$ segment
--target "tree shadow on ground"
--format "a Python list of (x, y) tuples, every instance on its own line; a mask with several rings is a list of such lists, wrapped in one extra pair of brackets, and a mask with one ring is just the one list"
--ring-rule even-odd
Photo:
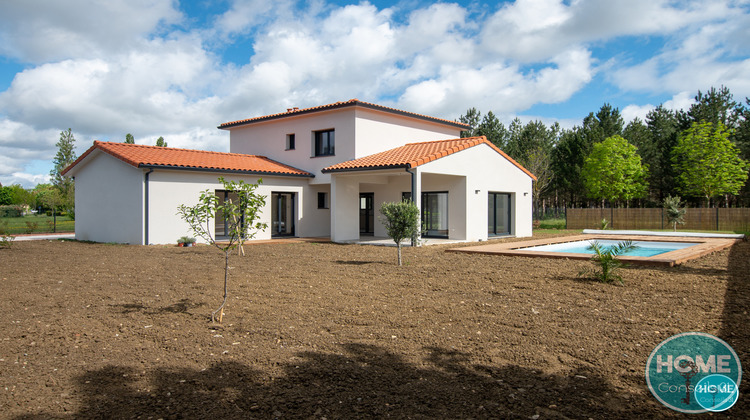
[(750, 314), (750, 242), (744, 241), (734, 245), (730, 249), (728, 268), (729, 277), (726, 290), (722, 315), (722, 327), (718, 336), (728, 343), (735, 351), (740, 359), (743, 371), (742, 380), (740, 384), (740, 397), (735, 406), (728, 410), (726, 414), (745, 413), (750, 412), (750, 399), (746, 397), (750, 391), (750, 327)]
[(164, 307), (156, 308), (150, 308), (140, 303), (116, 304), (110, 305), (111, 307), (120, 308), (121, 313), (126, 314), (134, 312), (140, 312), (151, 315), (169, 313), (188, 313), (190, 309), (192, 309), (206, 306), (206, 303), (195, 303), (188, 298), (184, 298), (175, 303)]
[[(569, 418), (639, 417), (654, 407), (648, 403), (633, 404), (593, 371), (577, 371), (564, 375), (548, 375), (536, 370), (511, 365), (489, 366), (470, 363), (468, 354), (436, 347), (425, 349), (430, 353), (421, 364), (409, 363), (400, 356), (375, 345), (345, 344), (342, 354), (305, 351), (282, 367), (286, 373), (274, 379), (242, 363), (222, 360), (206, 370), (161, 368), (143, 373), (131, 367), (111, 366), (87, 372), (76, 379), (81, 406), (74, 418), (377, 418), (387, 417), (408, 418), (528, 418), (537, 414), (545, 418)], [(51, 414), (30, 414), (18, 419), (52, 418)]]

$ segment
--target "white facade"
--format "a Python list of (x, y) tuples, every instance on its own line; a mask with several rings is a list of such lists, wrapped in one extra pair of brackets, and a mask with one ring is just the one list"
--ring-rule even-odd
[[(510, 198), (510, 236), (524, 237), (532, 235), (532, 178), (488, 145), (481, 144), (414, 168), (416, 197), (426, 192), (447, 192), (448, 201), (447, 216), (448, 229), (447, 238), (452, 240), (477, 241), (489, 239), (488, 226), (488, 193), (499, 193), (508, 194)], [(412, 175), (404, 169), (390, 169), (345, 173), (333, 173), (332, 190), (336, 197), (337, 206), (333, 209), (331, 239), (337, 242), (347, 242), (359, 239), (359, 221), (348, 215), (357, 214), (359, 207), (359, 193), (374, 193), (374, 208), (378, 209), (384, 202), (401, 201), (403, 193), (412, 193)], [(387, 237), (384, 226), (375, 217), (374, 236)], [(421, 207), (421, 200), (416, 200), (417, 205)]]
[[(330, 184), (330, 175), (320, 172), (324, 168), (345, 161), (355, 159), (401, 146), (408, 143), (456, 138), (460, 136), (460, 128), (365, 108), (348, 107), (313, 113), (297, 115), (228, 128), (230, 132), (230, 152), (235, 153), (260, 155), (315, 174), (315, 178), (310, 181), (311, 184)], [(331, 129), (335, 130), (335, 155), (315, 157), (314, 148), (314, 132)], [(295, 135), (295, 148), (291, 150), (287, 149), (287, 137), (290, 133)]]
[[(229, 124), (231, 153), (262, 156), (309, 173), (314, 176), (262, 175), (193, 168), (154, 166), (118, 158), (92, 147), (92, 151), (68, 170), (76, 181), (76, 239), (135, 244), (169, 244), (184, 236), (194, 236), (177, 213), (178, 205), (195, 205), (202, 191), (208, 190), (218, 193), (223, 187), (217, 177), (254, 183), (264, 179), (257, 192), (267, 197), (260, 219), (270, 227), (256, 234), (255, 239), (268, 239), (283, 234), (300, 237), (328, 237), (337, 242), (357, 241), (364, 235), (387, 237), (377, 211), (382, 204), (413, 196), (418, 206), (427, 203), (421, 215), (434, 220), (432, 232), (453, 240), (472, 241), (485, 240), (494, 235), (530, 236), (532, 232), (532, 176), (487, 143), (482, 143), (415, 166), (385, 169), (321, 172), (325, 168), (413, 143), (460, 138), (460, 124), (362, 103), (328, 106)], [(324, 130), (335, 130), (335, 154), (315, 157), (315, 133)], [(289, 147), (289, 137), (294, 134), (294, 148)], [(159, 155), (168, 154), (170, 149), (160, 148)]]

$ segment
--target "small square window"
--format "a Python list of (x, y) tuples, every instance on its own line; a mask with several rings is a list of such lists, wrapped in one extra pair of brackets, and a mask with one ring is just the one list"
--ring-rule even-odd
[(287, 134), (286, 137), (286, 150), (294, 150), (295, 148), (295, 134)]
[(318, 192), (317, 194), (318, 208), (321, 209), (327, 209), (329, 208), (328, 199), (328, 194), (325, 192)]
[(411, 192), (402, 192), (402, 201), (411, 201)]

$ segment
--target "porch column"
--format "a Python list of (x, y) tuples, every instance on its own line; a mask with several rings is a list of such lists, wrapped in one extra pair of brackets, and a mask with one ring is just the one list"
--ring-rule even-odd
[(359, 240), (359, 182), (354, 178), (335, 174), (331, 174), (331, 200), (330, 204), (331, 224), (331, 240), (334, 242), (342, 242)]

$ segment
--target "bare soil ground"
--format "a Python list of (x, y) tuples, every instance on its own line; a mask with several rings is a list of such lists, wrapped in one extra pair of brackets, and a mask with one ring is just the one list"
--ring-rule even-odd
[[(644, 368), (651, 349), (672, 334), (700, 330), (723, 338), (739, 353), (747, 375), (750, 353), (750, 244), (746, 242), (674, 268), (631, 267), (622, 271), (626, 286), (602, 284), (578, 278), (577, 273), (590, 262), (447, 253), (445, 245), (404, 250), (406, 266), (395, 266), (395, 248), (309, 243), (247, 245), (247, 257), (231, 256), (230, 298), (223, 325), (211, 324), (208, 316), (222, 301), (223, 255), (212, 247), (126, 246), (58, 241), (16, 242), (11, 249), (0, 250), (0, 417), (27, 419), (68, 418), (528, 418), (619, 418), (680, 417), (654, 399), (645, 385)], [(736, 407), (713, 417), (750, 417), (749, 376), (745, 375)]]

